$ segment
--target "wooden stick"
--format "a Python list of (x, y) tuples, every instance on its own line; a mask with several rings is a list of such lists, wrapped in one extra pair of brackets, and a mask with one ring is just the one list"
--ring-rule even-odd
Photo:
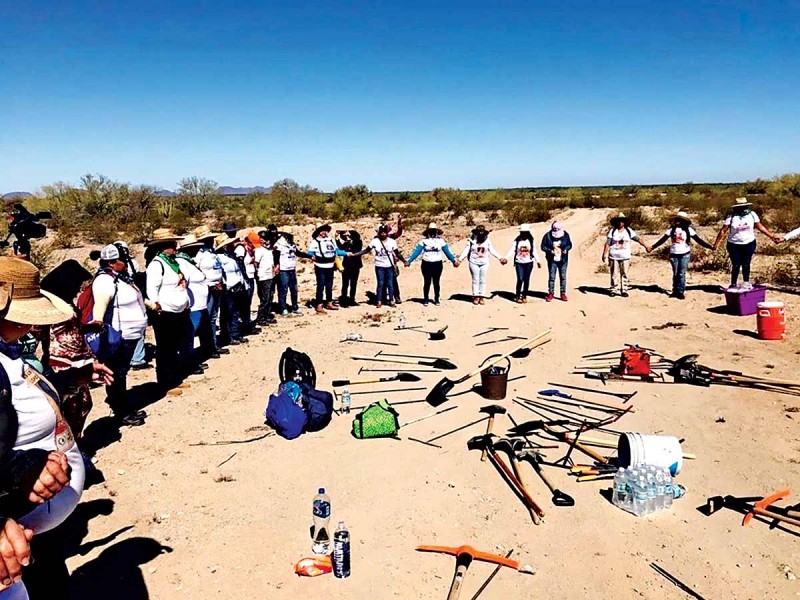
[(519, 345), (518, 346), (494, 359), (487, 364), (483, 364), (463, 377), (460, 381), (464, 381), (479, 374), (483, 370), (495, 365), (496, 364), (507, 358), (512, 354), (529, 346), (533, 349), (551, 341), (549, 338), (536, 344), (532, 345), (539, 340), (552, 333), (552, 329), (548, 329), (543, 332)]
[[(611, 440), (606, 440), (590, 436), (581, 435), (579, 439), (581, 443), (606, 448), (618, 448), (618, 442)], [(683, 459), (694, 460), (697, 458), (695, 454), (691, 453), (683, 453)], [(574, 437), (573, 435), (568, 433), (564, 435), (568, 441), (572, 442)]]

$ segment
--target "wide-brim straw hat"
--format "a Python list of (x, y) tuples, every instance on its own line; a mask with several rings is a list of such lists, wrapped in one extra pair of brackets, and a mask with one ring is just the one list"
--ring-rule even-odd
[(195, 228), (193, 232), (194, 236), (198, 242), (217, 237), (217, 233), (213, 232), (207, 225), (202, 225)]
[(476, 235), (476, 236), (480, 234), (484, 235), (488, 235), (490, 233), (488, 229), (487, 230), (485, 226), (481, 225), (480, 225), (471, 230), (472, 235)]
[(622, 212), (621, 212), (616, 215), (612, 217), (610, 221), (612, 225), (616, 225), (618, 223), (623, 221), (627, 223), (629, 223), (629, 217), (628, 217)]
[(74, 315), (74, 310), (70, 305), (56, 296), (47, 292), (43, 292), (40, 287), (40, 272), (32, 263), (20, 259), (9, 257), (0, 257), (0, 282), (11, 297), (5, 319), (18, 324), (37, 326), (54, 325), (71, 319)]
[(145, 243), (145, 246), (149, 246), (163, 243), (176, 242), (181, 240), (184, 238), (175, 234), (171, 228), (160, 228), (153, 231), (151, 239)]
[(683, 221), (688, 224), (691, 224), (691, 220), (689, 216), (685, 211), (681, 210), (679, 211), (673, 215), (673, 220)]
[(752, 206), (752, 203), (749, 202), (746, 197), (739, 197), (741, 198), (736, 198), (735, 202), (732, 206), (732, 208), (742, 208)]
[(323, 224), (316, 227), (312, 234), (312, 238), (317, 238), (319, 234), (319, 233), (323, 231), (330, 232), (332, 228), (330, 224)]
[(530, 224), (523, 224), (519, 226), (519, 230), (517, 230), (521, 233), (526, 232), (530, 233), (531, 232), (531, 228)]
[(424, 232), (426, 234), (433, 231), (438, 235), (441, 235), (443, 232), (443, 230), (439, 228), (435, 222), (430, 222)]
[(202, 241), (198, 240), (194, 234), (187, 234), (183, 239), (183, 240), (179, 247), (182, 251), (184, 249), (198, 247), (204, 245)]
[(225, 232), (221, 234), (217, 235), (214, 241), (214, 247), (215, 251), (220, 249), (228, 245), (236, 242), (237, 240), (234, 238), (229, 237)]

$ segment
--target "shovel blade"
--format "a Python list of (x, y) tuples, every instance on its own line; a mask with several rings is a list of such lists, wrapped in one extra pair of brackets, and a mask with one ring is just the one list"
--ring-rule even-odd
[(447, 394), (452, 390), (456, 383), (446, 377), (445, 377), (437, 383), (431, 390), (426, 397), (426, 400), (431, 406), (436, 407), (447, 401)]

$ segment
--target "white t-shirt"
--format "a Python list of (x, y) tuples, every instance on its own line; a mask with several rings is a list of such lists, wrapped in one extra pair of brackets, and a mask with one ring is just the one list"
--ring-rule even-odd
[[(114, 277), (105, 273), (97, 276), (92, 285), (92, 293), (96, 296), (104, 296), (111, 299), (108, 305), (113, 307), (111, 326), (121, 332), (123, 338), (127, 340), (134, 340), (143, 337), (147, 326), (147, 316), (143, 298), (139, 290), (133, 286), (121, 280), (117, 280), (115, 297), (115, 284)], [(96, 321), (102, 320), (104, 315), (93, 315)]]
[(758, 216), (755, 212), (751, 211), (743, 215), (738, 215), (730, 214), (724, 219), (723, 224), (729, 227), (728, 242), (735, 244), (749, 244), (755, 240), (755, 224), (761, 222)]
[[(332, 238), (329, 237), (325, 238), (318, 238), (313, 240), (308, 252), (322, 258), (331, 259), (335, 257), (337, 248), (335, 242)], [(335, 263), (331, 260), (330, 262), (315, 262), (315, 267), (322, 268), (333, 268)]]
[(187, 280), (188, 286), (188, 292), (190, 300), (190, 311), (197, 311), (206, 309), (208, 305), (209, 287), (205, 275), (196, 265), (182, 257), (178, 257), (177, 260)]
[(15, 450), (41, 449), (49, 451), (60, 451), (65, 454), (71, 468), (70, 483), (50, 501), (38, 506), (17, 521), (22, 525), (32, 529), (37, 533), (46, 532), (62, 523), (73, 511), (80, 499), (83, 490), (85, 474), (83, 460), (77, 445), (72, 438), (67, 424), (65, 430), (56, 431), (57, 419), (53, 408), (45, 395), (39, 387), (27, 381), (24, 374), (31, 368), (20, 359), (13, 360), (0, 353), (0, 362), (8, 374), (12, 389), (12, 404), (17, 413), (19, 423), (16, 441), (14, 446)]
[(631, 259), (631, 241), (638, 240), (638, 236), (634, 230), (625, 227), (621, 229), (614, 228), (610, 231), (607, 237), (609, 245), (609, 258), (616, 260), (627, 260)]
[(434, 238), (424, 238), (418, 242), (417, 247), (421, 248), (421, 257), (423, 262), (444, 262), (445, 256), (443, 249), (447, 244), (447, 243), (444, 239), (438, 237)]
[(164, 312), (179, 313), (187, 309), (190, 303), (186, 284), (185, 277), (177, 273), (159, 257), (155, 257), (148, 266), (146, 270), (147, 278), (147, 294), (150, 301), (159, 303)]
[(255, 278), (256, 270), (254, 258), (252, 254), (245, 248), (243, 244), (240, 244), (234, 248), (234, 255), (242, 259), (245, 267), (245, 274), (247, 279), (251, 279)]
[(563, 238), (552, 238), (553, 256), (553, 262), (561, 262), (563, 254), (561, 247)]
[[(691, 252), (690, 241), (687, 237), (687, 230), (681, 227), (669, 228), (665, 233), (671, 239), (670, 254), (681, 255)], [(697, 235), (696, 231), (690, 226), (688, 229), (688, 234), (689, 238)]]
[(255, 248), (254, 255), (257, 270), (256, 273), (259, 281), (264, 281), (273, 279), (274, 258), (272, 249), (268, 249), (262, 246)]
[(534, 244), (527, 240), (523, 240), (518, 242), (514, 241), (505, 258), (510, 260), (513, 256), (515, 263), (526, 264), (539, 261), (538, 253)]
[(391, 268), (395, 262), (394, 253), (398, 247), (396, 242), (391, 237), (383, 241), (376, 237), (371, 240), (368, 247), (375, 253), (375, 266), (383, 268)]
[(275, 247), (279, 252), (279, 266), (281, 271), (290, 271), (296, 269), (297, 258), (296, 257), (297, 246), (288, 242), (283, 238), (281, 238), (276, 242)]
[(199, 269), (204, 273), (207, 286), (213, 286), (222, 281), (223, 275), (223, 270), (220, 262), (216, 254), (208, 248), (201, 248), (195, 258), (195, 262)]
[(224, 274), (224, 281), (227, 288), (232, 288), (245, 282), (240, 267), (236, 260), (225, 254), (217, 254), (218, 257), (223, 268)]
[(476, 265), (484, 265), (489, 263), (489, 254), (498, 259), (501, 258), (493, 246), (490, 239), (487, 238), (484, 242), (480, 243), (473, 239), (468, 240), (467, 244), (459, 257), (460, 262), (469, 256), (469, 263)]

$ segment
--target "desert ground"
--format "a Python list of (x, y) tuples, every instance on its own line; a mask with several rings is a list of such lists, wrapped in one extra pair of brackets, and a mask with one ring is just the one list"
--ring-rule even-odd
[[(180, 396), (150, 402), (146, 426), (116, 431), (98, 389), (84, 444), (95, 450), (103, 481), (90, 486), (68, 526), (74, 549), (68, 561), (76, 597), (173, 600), (184, 598), (286, 599), (305, 598), (446, 598), (455, 564), (453, 557), (415, 552), (417, 544), (470, 545), (501, 555), (513, 548), (515, 557), (537, 569), (533, 576), (502, 569), (480, 597), (487, 599), (534, 598), (682, 598), (688, 596), (649, 567), (655, 561), (707, 599), (774, 599), (800, 597), (800, 585), (791, 572), (800, 572), (800, 540), (795, 533), (757, 521), (743, 528), (740, 514), (725, 509), (707, 518), (697, 510), (711, 495), (762, 496), (800, 482), (800, 415), (785, 409), (800, 406), (798, 397), (719, 386), (704, 388), (678, 384), (609, 383), (606, 390), (637, 391), (635, 411), (614, 425), (622, 430), (678, 436), (698, 459), (686, 462), (678, 480), (688, 491), (670, 510), (639, 519), (613, 506), (603, 494), (609, 481), (577, 483), (563, 470), (550, 468), (550, 478), (576, 500), (574, 508), (555, 508), (544, 485), (526, 464), (533, 495), (546, 510), (546, 522), (537, 527), (492, 466), (466, 447), (467, 439), (484, 431), (483, 423), (444, 439), (441, 450), (410, 441), (408, 437), (427, 438), (479, 418), (478, 408), (490, 403), (470, 390), (477, 378), (458, 386), (446, 405), (459, 408), (400, 430), (401, 439), (357, 440), (350, 435), (352, 415), (336, 416), (325, 430), (289, 441), (274, 436), (249, 444), (197, 446), (199, 442), (246, 439), (262, 434), (266, 401), (278, 383), (278, 356), (288, 346), (310, 354), (318, 372), (318, 387), (329, 390), (332, 379), (353, 378), (363, 366), (392, 368), (350, 360), (352, 354), (374, 354), (386, 346), (340, 342), (349, 333), (362, 333), (365, 339), (398, 342), (397, 352), (448, 357), (460, 370), (422, 376), (427, 389), (444, 375), (466, 374), (491, 354), (511, 349), (516, 342), (475, 347), (476, 342), (509, 334), (531, 336), (551, 327), (553, 341), (512, 364), (508, 397), (500, 402), (518, 422), (538, 418), (512, 402), (517, 395), (532, 397), (550, 381), (600, 388), (600, 383), (569, 374), (582, 355), (637, 343), (674, 357), (697, 352), (704, 364), (785, 378), (797, 377), (800, 346), (797, 295), (770, 291), (769, 297), (787, 304), (787, 340), (763, 342), (745, 333), (755, 330), (755, 317), (736, 317), (711, 310), (725, 301), (713, 288), (727, 276), (690, 273), (687, 300), (678, 302), (655, 289), (670, 287), (671, 268), (635, 247), (630, 279), (636, 287), (627, 299), (599, 294), (609, 276), (598, 271), (608, 211), (586, 209), (559, 214), (574, 242), (569, 269), (569, 302), (545, 303), (546, 269), (535, 269), (531, 286), (537, 295), (521, 306), (508, 299), (515, 282), (513, 266), (492, 262), (487, 290), (499, 292), (483, 306), (471, 305), (468, 265), (444, 267), (442, 305), (426, 307), (408, 300), (422, 296), (418, 261), (400, 275), (404, 304), (380, 311), (366, 303), (325, 316), (286, 318), (217, 361)], [(310, 554), (311, 498), (323, 485), (332, 499), (332, 527), (345, 520), (352, 537), (352, 577), (298, 578), (293, 564)], [(401, 312), (411, 324), (434, 330), (449, 324), (445, 341), (430, 341), (421, 333), (395, 330)], [(494, 567), (474, 562), (467, 575), (462, 598), (470, 598)], [(517, 228), (494, 228), (490, 238), (502, 254), (510, 247)], [(144, 399), (154, 373), (132, 373), (133, 393)], [(398, 407), (401, 423), (432, 411), (425, 403)], [(366, 257), (358, 296), (375, 289), (371, 258)], [(444, 234), (460, 252), (466, 228)], [(423, 398), (425, 391), (386, 395), (390, 401)], [(405, 387), (408, 383), (353, 387), (358, 392)], [(489, 326), (510, 328), (496, 336), (471, 337)], [(401, 246), (408, 255), (419, 231), (403, 236)], [(353, 397), (354, 406), (384, 397), (379, 393)], [(501, 434), (512, 423), (500, 416), (494, 430)], [(653, 329), (668, 322), (686, 323), (686, 328)], [(563, 455), (564, 446), (546, 453), (552, 461)], [(309, 300), (314, 288), (306, 283), (300, 297)], [(533, 231), (538, 241), (547, 227), (539, 223)]]

